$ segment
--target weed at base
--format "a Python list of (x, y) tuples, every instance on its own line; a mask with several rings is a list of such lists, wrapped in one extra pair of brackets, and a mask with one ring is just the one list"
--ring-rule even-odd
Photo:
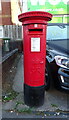
[(10, 94), (3, 96), (2, 97), (2, 102), (9, 102), (11, 100), (15, 99), (16, 97), (19, 93), (14, 92), (16, 91), (11, 91)]

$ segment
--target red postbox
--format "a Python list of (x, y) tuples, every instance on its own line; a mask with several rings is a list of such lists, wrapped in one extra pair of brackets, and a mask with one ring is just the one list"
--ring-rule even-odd
[(23, 27), (23, 39), (24, 37), (23, 41), (24, 55), (24, 100), (27, 105), (32, 106), (39, 106), (43, 104), (44, 102), (44, 93), (45, 89), (44, 91), (45, 85), (44, 83), (45, 79), (45, 63), (46, 59), (45, 61), (46, 55), (46, 35), (47, 21), (50, 21), (52, 18), (52, 14), (46, 12), (40, 11), (30, 11), (32, 12), (28, 12), (21, 14), (18, 16), (20, 22), (21, 20)]

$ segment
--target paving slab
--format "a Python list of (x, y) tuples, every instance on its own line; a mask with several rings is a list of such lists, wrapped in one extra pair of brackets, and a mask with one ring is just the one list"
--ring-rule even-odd
[[(53, 110), (60, 109), (64, 111), (65, 111), (69, 110), (68, 106), (67, 108), (68, 104), (67, 99), (69, 96), (69, 95), (64, 92), (59, 91), (54, 88), (52, 91), (45, 92), (45, 96), (44, 105), (36, 109), (41, 110), (39, 109), (47, 111), (45, 110), (51, 110), (52, 111)], [(17, 72), (15, 77), (14, 80), (13, 86), (13, 90), (15, 90), (15, 91), (20, 93), (17, 97), (18, 100), (21, 101), (25, 101), (23, 100), (24, 96), (23, 98), (24, 94), (23, 93), (24, 90), (23, 85), (24, 79), (24, 75), (23, 60), (23, 54), (18, 64)]]
[(17, 71), (16, 75), (13, 82), (13, 90), (19, 93), (22, 92), (23, 92), (23, 86), (24, 76), (23, 78), (24, 74), (23, 63), (23, 54), (18, 64)]
[(16, 106), (16, 102), (12, 100), (11, 100), (8, 102), (3, 104), (2, 107), (4, 110), (14, 110), (15, 106)]
[[(17, 67), (17, 71), (15, 77), (13, 81), (13, 85), (12, 88), (15, 92), (19, 93), (14, 100), (11, 101), (4, 104), (3, 109), (3, 116), (5, 117), (6, 113), (8, 115), (7, 116), (10, 114), (9, 112), (8, 114), (5, 112), (8, 112), (5, 110), (10, 110), (11, 108), (12, 112), (11, 110), (12, 114), (14, 115), (12, 115), (10, 116), (16, 116), (16, 115), (16, 113), (19, 114), (20, 115), (18, 112), (18, 111), (22, 111), (21, 116), (22, 119), (22, 114), (23, 114), (25, 118), (28, 117), (29, 116), (28, 115), (30, 116), (28, 113), (25, 113), (26, 114), (27, 114), (27, 116), (26, 115), (25, 116), (23, 110), (29, 109), (29, 106), (26, 106), (24, 103), (24, 87), (23, 89), (24, 75), (23, 60), (23, 54), (20, 59)], [(69, 110), (68, 105), (68, 101), (69, 95), (67, 93), (59, 91), (54, 88), (52, 91), (45, 92), (45, 96), (44, 103), (42, 106), (32, 109), (32, 112), (44, 112), (42, 111), (46, 112), (44, 111), (48, 112), (46, 111), (51, 112), (55, 112), (54, 115), (58, 114), (58, 115), (64, 111), (65, 113), (64, 115), (65, 115), (65, 118), (66, 116), (65, 114), (67, 113), (65, 112), (68, 112)], [(15, 108), (16, 105), (16, 110), (12, 108)], [(32, 114), (33, 117), (36, 115)], [(56, 114), (57, 109), (58, 111)], [(15, 114), (14, 114), (13, 113), (13, 112), (15, 113)], [(15, 112), (14, 111), (15, 111), (17, 111)]]

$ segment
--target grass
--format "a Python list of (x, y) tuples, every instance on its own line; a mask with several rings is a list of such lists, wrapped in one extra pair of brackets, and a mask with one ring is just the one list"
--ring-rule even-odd
[(15, 110), (17, 110), (17, 106), (20, 104), (24, 105), (24, 102), (22, 102), (16, 101)]
[(2, 101), (5, 102), (9, 102), (11, 100), (15, 99), (18, 94), (19, 93), (14, 92), (16, 91), (11, 91), (10, 94), (7, 95), (2, 97)]
[(30, 108), (24, 108), (20, 110), (17, 110), (17, 112), (22, 113), (30, 113), (28, 114), (32, 113), (32, 109)]
[(52, 107), (59, 107), (55, 104), (51, 104)]
[(27, 107), (29, 108), (25, 108), (25, 107), (21, 109), (18, 109), (18, 105), (23, 104), (21, 105), (25, 105), (24, 102), (17, 101), (14, 109), (15, 109), (16, 112), (21, 113), (31, 113), (33, 109), (34, 108)]

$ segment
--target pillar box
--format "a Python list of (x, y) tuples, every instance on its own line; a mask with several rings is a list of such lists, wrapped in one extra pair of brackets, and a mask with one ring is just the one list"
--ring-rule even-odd
[(23, 41), (24, 55), (24, 98), (25, 104), (29, 105), (30, 106), (39, 106), (43, 104), (44, 102), (45, 81), (44, 83), (45, 79), (45, 69), (46, 65), (45, 67), (46, 49), (46, 33), (47, 25), (47, 21), (50, 21), (52, 18), (52, 14), (46, 12), (40, 11), (31, 11), (29, 12), (28, 12), (21, 14), (18, 16), (20, 22), (21, 20), (23, 27), (23, 39), (24, 37)]

